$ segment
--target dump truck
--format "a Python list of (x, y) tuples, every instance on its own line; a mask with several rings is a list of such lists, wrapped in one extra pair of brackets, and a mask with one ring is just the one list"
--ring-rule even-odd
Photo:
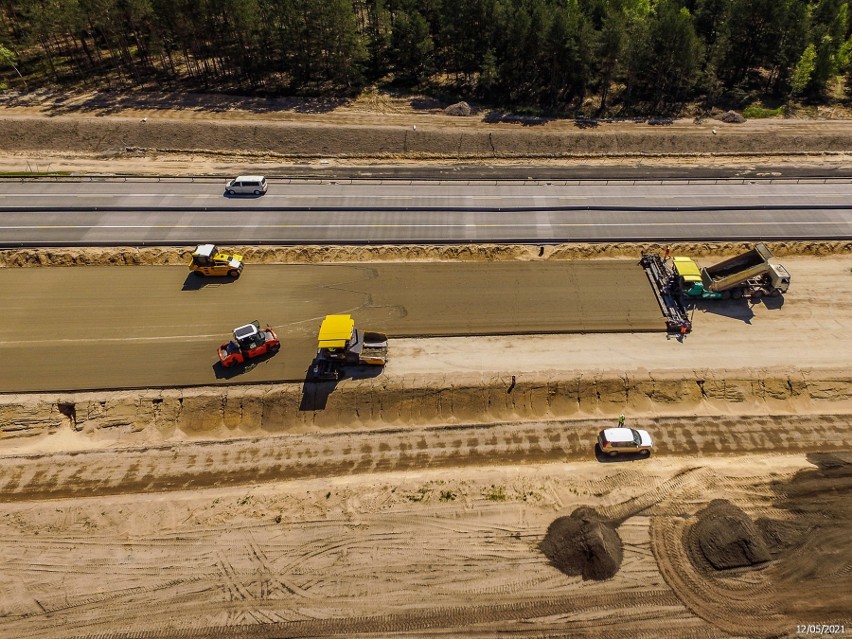
[(201, 276), (229, 277), (234, 278), (239, 277), (243, 269), (243, 255), (231, 254), (223, 252), (214, 244), (199, 244), (192, 255), (189, 265), (190, 271), (196, 275)]
[(318, 351), (311, 370), (311, 377), (318, 380), (326, 379), (339, 380), (346, 366), (364, 365), (369, 366), (383, 366), (387, 360), (387, 338), (386, 334), (370, 331), (363, 331), (355, 327), (354, 319), (348, 314), (327, 315), (321, 325), (318, 337)]
[(673, 257), (672, 268), (679, 280), (683, 295), (688, 298), (711, 299), (745, 298), (758, 299), (764, 296), (778, 296), (788, 291), (791, 278), (789, 272), (781, 265), (770, 261), (773, 255), (765, 244), (759, 242), (753, 249), (709, 267), (700, 267), (689, 257)]

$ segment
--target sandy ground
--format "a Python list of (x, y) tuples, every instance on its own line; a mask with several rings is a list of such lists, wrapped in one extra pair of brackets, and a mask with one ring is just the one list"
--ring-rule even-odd
[[(849, 245), (821, 246), (799, 256), (795, 247), (774, 247), (795, 278), (782, 306), (696, 308), (695, 331), (681, 342), (650, 334), (493, 337), (395, 341), (383, 375), (306, 392), (300, 385), (259, 385), (242, 388), (0, 396), (0, 637), (497, 637), (789, 637), (837, 632), (852, 625), (852, 520), (852, 385), (849, 380), (851, 264)], [(307, 113), (304, 105), (235, 103), (168, 99), (140, 101), (112, 97), (110, 101), (84, 98), (49, 103), (10, 99), (1, 117), (10, 132), (0, 167), (28, 171), (32, 160), (90, 171), (227, 172), (239, 165), (284, 166), (316, 148), (281, 149), (281, 143), (313, 129), (338, 146), (320, 151), (334, 161), (378, 119), (387, 127), (377, 139), (394, 162), (445, 152), (448, 139), (475, 158), (489, 138), (522, 158), (592, 152), (605, 156), (615, 143), (632, 163), (637, 145), (667, 153), (776, 153), (801, 152), (810, 142), (836, 166), (847, 161), (846, 123), (785, 123), (789, 136), (763, 122), (736, 129), (708, 122), (655, 127), (633, 123), (603, 125), (580, 139), (566, 122), (528, 123), (449, 119), (433, 109), (378, 102)], [(594, 435), (622, 412), (657, 438), (652, 458), (613, 460), (596, 455)], [(2, 255), (6, 268), (56, 264), (150, 263), (151, 253), (20, 251)], [(253, 141), (269, 144), (243, 157), (208, 143), (191, 127), (174, 137), (175, 121), (200, 122), (218, 134), (247, 129), (246, 112), (272, 126), (258, 126)], [(340, 258), (340, 250), (318, 249), (299, 262)], [(595, 253), (623, 256), (619, 249), (565, 249), (564, 256)], [(489, 259), (489, 251), (470, 248), (448, 259)], [(535, 259), (522, 249), (500, 248), (507, 259)], [(564, 139), (554, 152), (545, 133), (546, 128)], [(693, 254), (712, 257), (725, 251), (709, 245)], [(139, 135), (147, 136), (141, 149), (124, 149)], [(265, 253), (271, 262), (296, 249)], [(174, 139), (195, 143), (187, 154)], [(51, 148), (39, 128), (55, 137)], [(380, 260), (400, 253), (388, 247)]]

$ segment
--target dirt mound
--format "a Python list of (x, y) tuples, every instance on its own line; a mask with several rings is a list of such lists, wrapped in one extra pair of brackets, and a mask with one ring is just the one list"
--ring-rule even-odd
[(623, 557), (622, 541), (614, 528), (600, 517), (594, 509), (586, 507), (580, 507), (567, 517), (560, 517), (552, 522), (540, 547), (542, 551), (556, 568), (573, 577), (579, 575), (585, 580), (605, 580), (613, 577), (619, 570)]
[(465, 101), (461, 101), (447, 107), (444, 111), (447, 115), (456, 116), (461, 116), (465, 117), (471, 115), (472, 110), (469, 104)]
[(714, 117), (716, 119), (726, 123), (740, 124), (746, 122), (746, 118), (740, 114), (734, 111), (730, 111), (730, 110)]
[[(411, 246), (389, 245), (363, 246), (248, 246), (228, 247), (244, 256), (247, 263), (266, 264), (391, 261), (454, 261), (561, 260), (628, 257), (638, 258), (643, 252), (662, 252), (668, 249), (673, 253), (696, 257), (733, 255), (752, 248), (751, 244), (743, 242), (696, 243), (680, 242), (671, 244), (651, 243), (578, 243), (547, 245), (509, 245), (487, 244), (465, 245), (421, 245)], [(126, 247), (28, 248), (0, 250), (0, 267), (77, 266), (177, 265), (188, 263), (193, 246), (175, 247)], [(808, 242), (767, 242), (773, 254), (780, 257), (792, 255), (831, 255), (852, 253), (852, 241), (812, 241)]]
[(762, 536), (754, 522), (739, 508), (726, 500), (713, 500), (705, 509), (698, 513), (698, 521), (691, 527), (690, 534), (693, 553), (700, 552), (700, 558), (692, 555), (693, 563), (699, 568), (704, 565), (704, 560), (717, 570), (756, 566), (769, 561), (770, 553)]

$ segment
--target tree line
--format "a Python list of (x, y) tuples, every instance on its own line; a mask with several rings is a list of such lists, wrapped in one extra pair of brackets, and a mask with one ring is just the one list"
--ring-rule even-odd
[(347, 96), (376, 81), (418, 90), (436, 89), (514, 108), (526, 107), (555, 112), (575, 112), (591, 98), (599, 115), (617, 109), (629, 112), (675, 113), (687, 102), (701, 101), (709, 105), (757, 94), (783, 101), (793, 98), (819, 100), (852, 71), (848, 0), (0, 0), (0, 80), (7, 86), (58, 84), (149, 86), (273, 95)]

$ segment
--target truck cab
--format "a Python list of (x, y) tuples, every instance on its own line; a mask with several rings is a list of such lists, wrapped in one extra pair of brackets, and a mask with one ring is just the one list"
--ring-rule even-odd
[(221, 252), (215, 244), (202, 244), (197, 246), (191, 257), (189, 268), (192, 273), (201, 276), (225, 277), (238, 278), (243, 270), (243, 256)]
[(691, 298), (704, 299), (718, 299), (722, 297), (721, 293), (705, 290), (701, 271), (695, 261), (688, 257), (672, 257), (672, 265), (675, 273), (678, 278), (681, 290), (684, 296)]
[(789, 272), (780, 264), (771, 263), (768, 274), (770, 279), (772, 289), (779, 294), (786, 293), (789, 289), (791, 277)]

